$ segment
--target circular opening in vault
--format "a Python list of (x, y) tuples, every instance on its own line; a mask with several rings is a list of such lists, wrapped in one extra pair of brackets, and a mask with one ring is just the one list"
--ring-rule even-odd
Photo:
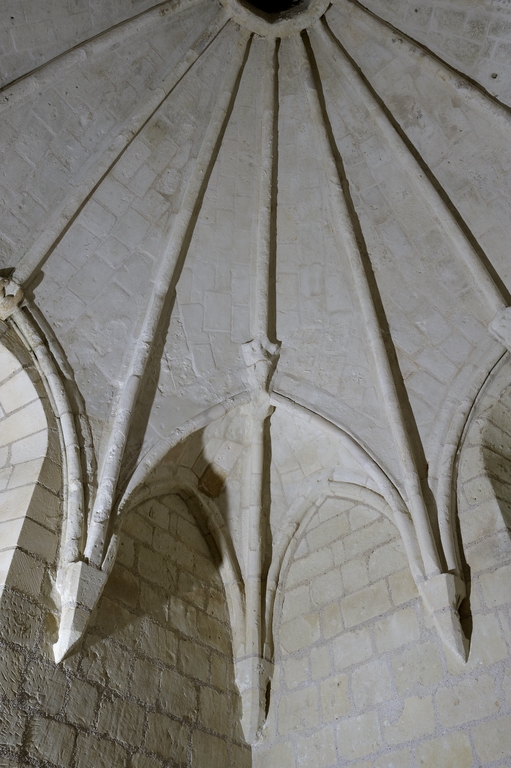
[(248, 3), (248, 0), (241, 0), (241, 4), (259, 16), (270, 22), (274, 22), (283, 18), (288, 18), (305, 9), (310, 4), (305, 0), (254, 0)]

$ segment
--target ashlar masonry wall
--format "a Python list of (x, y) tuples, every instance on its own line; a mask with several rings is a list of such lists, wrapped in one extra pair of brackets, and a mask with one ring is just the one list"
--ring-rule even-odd
[(43, 587), (49, 565), (54, 561), (58, 546), (60, 529), (61, 489), (61, 466), (59, 438), (55, 421), (43, 384), (27, 352), (22, 350), (12, 331), (7, 331), (5, 324), (1, 323), (0, 362), (0, 612), (5, 589), (17, 588), (36, 599)]
[[(471, 574), (470, 602), (464, 605), (464, 628), (471, 641), (468, 664), (464, 665), (448, 655), (422, 605), (408, 567), (401, 539), (375, 494), (350, 492), (346, 493), (326, 500), (309, 522), (282, 581), (283, 606), (278, 631), (277, 671), (273, 683), (270, 713), (262, 741), (255, 751), (255, 766), (277, 768), (352, 766), (359, 768), (467, 768), (508, 765), (503, 759), (511, 755), (511, 701), (509, 591), (505, 586), (511, 555), (509, 538), (498, 559), (469, 558), (467, 573)], [(470, 517), (463, 494), (472, 481), (469, 467), (464, 464), (460, 479), (462, 512), (460, 518), (463, 537)]]
[(58, 667), (50, 660), (54, 611), (43, 595), (38, 604), (13, 589), (3, 614), (0, 653), (0, 767), (8, 767), (138, 768), (154, 768), (207, 765), (211, 768), (248, 768), (251, 754), (244, 744), (239, 725), (240, 705), (234, 682), (230, 630), (225, 596), (214, 558), (187, 506), (177, 495), (147, 501), (127, 518), (118, 557), (81, 649)]

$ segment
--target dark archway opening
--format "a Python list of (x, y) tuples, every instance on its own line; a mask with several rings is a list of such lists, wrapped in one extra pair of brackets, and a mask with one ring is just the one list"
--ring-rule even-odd
[(255, 0), (252, 2), (247, 2), (247, 6), (272, 16), (295, 8), (301, 4), (301, 0)]
[(247, 0), (241, 0), (242, 4), (257, 15), (262, 17), (271, 22), (274, 22), (283, 17), (285, 18), (295, 14), (295, 12), (300, 11), (307, 7), (309, 3), (305, 0), (254, 0), (250, 2)]

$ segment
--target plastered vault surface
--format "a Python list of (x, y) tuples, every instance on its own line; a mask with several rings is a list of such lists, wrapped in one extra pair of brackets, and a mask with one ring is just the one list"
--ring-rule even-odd
[(511, 6), (507, 0), (332, 0), (305, 0), (271, 18), (242, 0), (40, 0), (4, 0), (0, 9), (0, 755), (1, 768), (511, 768)]

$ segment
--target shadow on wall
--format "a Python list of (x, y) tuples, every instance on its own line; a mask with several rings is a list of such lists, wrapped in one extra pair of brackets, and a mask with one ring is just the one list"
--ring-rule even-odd
[[(467, 637), (471, 636), (473, 622), (469, 605), (473, 574), (467, 559), (477, 564), (477, 570), (487, 570), (486, 579), (493, 578), (488, 574), (502, 566), (509, 567), (510, 556), (511, 510), (511, 388), (508, 384), (509, 378), (509, 361), (504, 360), (489, 379), (479, 403), (475, 407), (473, 420), (467, 431), (459, 468), (459, 513), (458, 524), (463, 542), (460, 551), (467, 589), (467, 597), (460, 606), (460, 613), (463, 629)], [(495, 604), (502, 600), (498, 597)]]
[[(191, 768), (251, 768), (251, 754), (241, 732), (241, 702), (235, 685), (231, 629), (225, 592), (219, 570), (222, 563), (211, 536), (203, 536), (204, 521), (196, 518), (198, 505), (175, 492), (144, 501), (127, 515), (116, 561), (81, 647), (60, 665), (53, 663), (51, 647), (55, 625), (55, 608), (51, 595), (51, 574), (55, 566), (56, 546), (48, 561), (44, 578), (33, 581), (43, 563), (40, 555), (25, 581), (9, 585), (3, 590), (0, 620), (0, 764), (8, 766), (29, 764), (35, 767), (88, 768), (166, 768), (170, 765)], [(208, 480), (210, 491), (223, 489), (223, 482), (202, 463), (202, 433), (192, 437), (199, 451), (196, 458)], [(173, 480), (168, 465), (163, 471), (171, 485)], [(185, 440), (182, 449), (190, 448), (190, 442)]]
[[(172, 760), (181, 765), (214, 768), (250, 768), (251, 753), (244, 743), (240, 725), (241, 707), (235, 684), (230, 624), (224, 588), (218, 572), (218, 553), (212, 553), (188, 506), (178, 494), (170, 494), (144, 503), (129, 514), (124, 525), (117, 560), (85, 639), (78, 670), (101, 698), (98, 714), (92, 715), (95, 731), (102, 736), (83, 763), (84, 767), (97, 766), (105, 746), (112, 752), (109, 766), (125, 766), (126, 751), (132, 754), (130, 766), (157, 768)], [(124, 749), (111, 738), (128, 744)]]

